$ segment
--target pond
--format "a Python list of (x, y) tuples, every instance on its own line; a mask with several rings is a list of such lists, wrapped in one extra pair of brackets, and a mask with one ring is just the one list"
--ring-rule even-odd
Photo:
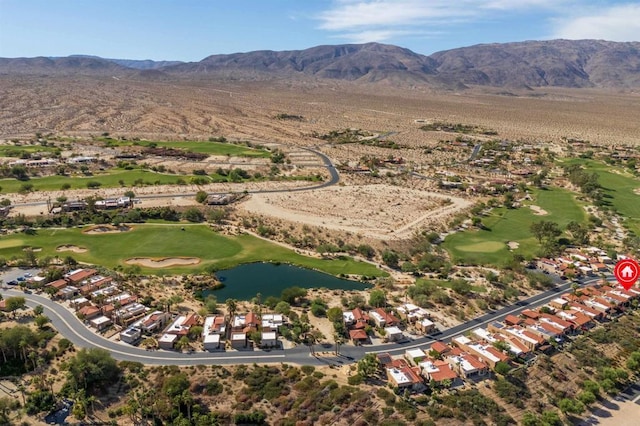
[(369, 288), (368, 284), (361, 282), (338, 278), (328, 274), (287, 264), (259, 263), (251, 263), (238, 266), (234, 268), (217, 272), (216, 276), (225, 286), (221, 289), (203, 292), (203, 297), (210, 293), (216, 296), (217, 300), (222, 303), (227, 299), (250, 300), (260, 292), (263, 301), (268, 296), (279, 297), (284, 289), (295, 286), (306, 288), (320, 288), (350, 290), (363, 290)]

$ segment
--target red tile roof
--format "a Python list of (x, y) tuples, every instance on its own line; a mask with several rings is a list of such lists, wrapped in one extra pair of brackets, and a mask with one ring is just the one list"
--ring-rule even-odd
[(440, 354), (444, 353), (451, 350), (451, 347), (450, 347), (442, 342), (436, 341), (431, 346), (431, 350), (432, 350)]
[(365, 330), (361, 329), (353, 329), (348, 331), (351, 339), (354, 340), (364, 340), (368, 339), (368, 336)]
[(474, 355), (466, 353), (464, 353), (460, 355), (476, 369), (482, 369), (486, 368), (486, 364), (477, 357)]
[(453, 371), (448, 363), (443, 361), (433, 361), (434, 366), (438, 367), (438, 371), (434, 372), (430, 372), (429, 375), (434, 382), (440, 382), (444, 380), (454, 380), (459, 376)]
[(61, 279), (50, 282), (46, 286), (55, 288), (55, 289), (59, 290), (67, 286), (67, 282), (65, 280)]
[(92, 269), (82, 269), (68, 276), (67, 279), (75, 283), (80, 282), (96, 274), (98, 270)]
[(520, 324), (523, 320), (520, 318), (514, 315), (507, 315), (504, 320), (505, 323), (509, 325), (515, 325)]

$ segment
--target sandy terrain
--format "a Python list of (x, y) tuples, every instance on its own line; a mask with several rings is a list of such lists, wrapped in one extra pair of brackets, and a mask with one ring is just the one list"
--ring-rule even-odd
[(410, 189), (388, 185), (364, 185), (360, 186), (340, 186), (294, 194), (281, 193), (271, 194), (255, 194), (239, 206), (248, 211), (300, 223), (346, 231), (378, 239), (402, 239), (410, 237), (418, 227), (446, 219), (458, 211), (472, 205), (469, 200), (442, 194)]
[(593, 424), (603, 426), (636, 426), (639, 424), (640, 414), (640, 399), (635, 402), (630, 401), (618, 402), (618, 401), (606, 403), (602, 408), (597, 409), (591, 419), (595, 419), (595, 421), (581, 423), (581, 425), (591, 425)]
[(70, 251), (76, 253), (84, 253), (88, 251), (86, 248), (73, 245), (61, 245), (56, 248), (57, 253), (58, 252), (63, 252)]
[(529, 208), (533, 211), (535, 215), (543, 216), (548, 214), (548, 212), (540, 207), (536, 205), (529, 205)]
[(83, 233), (88, 234), (96, 234), (115, 233), (126, 232), (130, 231), (134, 228), (129, 226), (121, 225), (117, 227), (112, 225), (96, 225), (98, 226), (93, 226), (83, 231)]
[[(402, 144), (417, 146), (443, 138), (442, 132), (423, 132), (415, 119), (464, 122), (498, 130), (500, 137), (558, 141), (563, 137), (574, 137), (597, 143), (640, 143), (636, 122), (640, 112), (639, 93), (584, 89), (539, 88), (505, 93), (504, 89), (478, 88), (457, 92), (436, 90), (417, 86), (399, 87), (383, 84), (354, 84), (332, 80), (235, 81), (177, 80), (168, 82), (160, 80), (95, 78), (79, 76), (70, 77), (30, 76), (11, 77), (3, 75), (0, 79), (0, 128), (5, 136), (33, 135), (35, 131), (80, 133), (99, 135), (103, 132), (119, 135), (172, 139), (219, 136), (309, 144), (322, 143), (309, 137), (313, 131), (324, 133), (331, 130), (357, 127), (376, 133), (395, 131), (394, 140)], [(279, 112), (304, 116), (301, 121), (275, 119)]]
[(161, 268), (175, 266), (180, 266), (195, 265), (200, 263), (201, 259), (192, 257), (171, 257), (155, 259), (156, 258), (139, 257), (134, 258), (126, 259), (125, 263), (135, 265), (139, 265), (144, 267), (155, 268)]

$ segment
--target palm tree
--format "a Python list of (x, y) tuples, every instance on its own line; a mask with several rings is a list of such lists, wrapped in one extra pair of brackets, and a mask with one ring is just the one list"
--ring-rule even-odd
[(95, 403), (97, 399), (94, 395), (90, 395), (87, 399), (87, 402), (90, 404), (91, 408), (91, 413), (94, 414), (95, 414)]
[(228, 331), (228, 338), (230, 335), (234, 316), (237, 310), (237, 301), (234, 299), (227, 299), (225, 302), (227, 310), (229, 317), (229, 327), (227, 327)]
[(261, 317), (262, 315), (262, 295), (259, 291), (256, 295), (256, 299), (255, 297), (258, 312), (258, 316)]

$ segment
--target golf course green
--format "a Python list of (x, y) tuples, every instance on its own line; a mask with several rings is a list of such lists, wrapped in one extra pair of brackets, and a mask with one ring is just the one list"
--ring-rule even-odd
[[(556, 222), (563, 230), (570, 221), (582, 223), (586, 221), (587, 215), (573, 192), (557, 188), (549, 189), (537, 189), (530, 192), (532, 200), (524, 202), (523, 206), (517, 209), (497, 208), (492, 210), (490, 214), (481, 219), (485, 229), (478, 229), (468, 230), (450, 235), (445, 239), (444, 246), (452, 257), (453, 262), (459, 264), (504, 266), (512, 257), (512, 253), (517, 253), (529, 258), (534, 257), (540, 245), (530, 231), (531, 224), (542, 220)], [(511, 250), (507, 245), (510, 241), (515, 248)], [(530, 207), (534, 206), (535, 210)]]
[[(201, 260), (197, 265), (181, 266), (172, 266), (164, 268), (141, 268), (143, 273), (152, 274), (175, 274), (201, 271), (210, 266), (220, 269), (227, 269), (240, 264), (261, 261), (288, 263), (329, 273), (334, 275), (345, 274), (353, 274), (371, 276), (381, 276), (387, 274), (371, 264), (357, 261), (351, 258), (323, 259), (304, 256), (284, 247), (247, 234), (232, 236), (221, 235), (202, 224), (170, 223), (156, 223), (152, 224), (134, 224), (127, 232), (86, 233), (87, 228), (39, 229), (32, 236), (21, 232), (0, 237), (0, 256), (7, 259), (24, 257), (25, 253), (24, 248), (31, 247), (38, 258), (47, 256), (64, 258), (69, 255), (81, 262), (100, 265), (110, 268), (125, 266), (128, 259), (146, 257), (154, 259), (192, 257)], [(58, 251), (64, 248), (75, 247), (77, 251)]]

